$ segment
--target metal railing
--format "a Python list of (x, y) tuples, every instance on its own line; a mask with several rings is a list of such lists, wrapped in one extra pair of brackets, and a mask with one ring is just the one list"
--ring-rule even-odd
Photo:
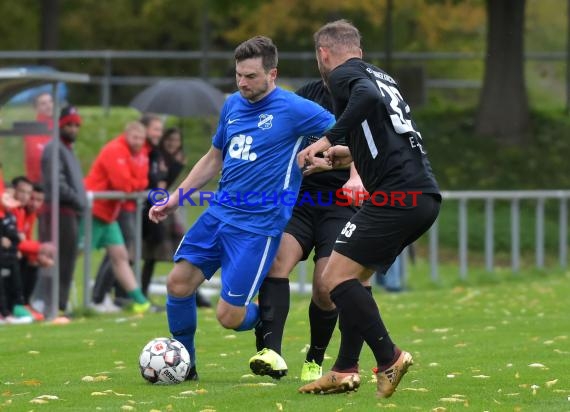
[[(493, 272), (495, 254), (494, 241), (495, 201), (510, 201), (511, 268), (513, 272), (519, 271), (521, 266), (520, 225), (521, 200), (535, 200), (535, 266), (541, 270), (545, 265), (545, 202), (549, 199), (557, 199), (559, 203), (559, 253), (559, 265), (563, 268), (567, 267), (568, 255), (568, 199), (570, 199), (570, 190), (541, 190), (537, 191), (442, 191), (443, 202), (458, 201), (458, 253), (459, 275), (462, 280), (468, 279), (468, 206), (470, 201), (485, 201), (484, 251), (486, 271)], [(108, 191), (106, 192), (88, 192), (84, 226), (84, 242), (83, 305), (87, 305), (90, 300), (91, 262), (92, 242), (91, 235), (93, 218), (92, 211), (94, 199), (136, 200), (136, 217), (134, 255), (134, 271), (140, 285), (142, 246), (142, 210), (147, 197), (147, 192), (128, 193)], [(436, 283), (439, 278), (438, 266), (439, 262), (438, 252), (439, 248), (438, 228), (439, 218), (427, 233), (430, 271), (431, 279)], [(298, 264), (298, 282), (292, 286), (292, 290), (301, 293), (311, 293), (311, 282), (307, 282), (307, 267), (305, 261)], [(402, 264), (406, 261), (407, 251), (403, 251)]]
[[(545, 248), (545, 200), (550, 199), (559, 199), (559, 265), (564, 268), (567, 266), (568, 234), (568, 200), (570, 196), (570, 190), (539, 190), (537, 191), (447, 191), (441, 192), (445, 203), (450, 200), (457, 200), (459, 204), (458, 211), (458, 240), (459, 274), (462, 279), (466, 279), (468, 272), (468, 202), (472, 200), (481, 200), (485, 202), (485, 233), (484, 250), (486, 270), (491, 273), (494, 269), (494, 211), (495, 201), (499, 200), (510, 201), (511, 255), (511, 268), (513, 272), (519, 271), (521, 266), (520, 243), (520, 200), (535, 200), (535, 266), (540, 269), (544, 268)], [(429, 231), (429, 257), (431, 277), (433, 281), (438, 281), (438, 221), (436, 221)]]
[[(106, 112), (110, 110), (112, 99), (112, 85), (147, 85), (166, 77), (142, 76), (113, 76), (113, 63), (120, 60), (184, 60), (201, 62), (201, 69), (190, 77), (199, 77), (207, 80), (215, 86), (233, 85), (233, 80), (226, 77), (215, 77), (207, 69), (211, 62), (219, 61), (232, 63), (234, 56), (232, 51), (199, 50), (179, 51), (171, 51), (157, 50), (153, 51), (129, 50), (122, 51), (114, 50), (102, 50), (18, 51), (0, 51), (0, 62), (8, 61), (67, 60), (97, 60), (102, 62), (102, 76), (91, 76), (90, 83), (101, 86), (101, 105)], [(484, 61), (484, 53), (464, 52), (391, 52), (389, 58), (394, 61), (418, 62), (423, 63), (434, 61), (454, 61), (469, 60)], [(281, 61), (299, 61), (312, 69), (300, 77), (306, 80), (309, 76), (314, 76), (315, 61), (314, 51), (283, 51), (278, 54)], [(436, 79), (428, 78), (425, 86), (432, 88), (478, 88), (481, 84), (479, 80), (471, 79)], [(548, 61), (561, 62), (568, 61), (567, 52), (563, 51), (526, 52), (524, 57), (526, 61)], [(389, 55), (383, 51), (372, 51), (365, 54), (365, 59), (379, 60), (385, 62)], [(570, 69), (568, 69), (566, 83), (566, 105), (570, 106)], [(293, 80), (280, 77), (281, 81), (288, 82)]]
[(97, 192), (87, 191), (87, 202), (84, 220), (84, 230), (83, 247), (84, 253), (83, 294), (83, 304), (84, 308), (90, 301), (91, 259), (92, 248), (93, 208), (94, 201), (103, 199), (107, 200), (111, 199), (120, 200), (133, 200), (136, 202), (135, 223), (134, 250), (133, 268), (138, 284), (141, 284), (142, 237), (142, 227), (143, 219), (142, 212), (145, 200), (147, 199), (147, 192), (136, 192), (130, 193), (115, 191), (103, 191)]

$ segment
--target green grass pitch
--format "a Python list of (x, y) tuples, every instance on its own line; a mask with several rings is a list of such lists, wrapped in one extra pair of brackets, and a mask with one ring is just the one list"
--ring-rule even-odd
[[(413, 354), (415, 363), (391, 399), (377, 400), (371, 370), (374, 364), (370, 351), (365, 346), (361, 360), (362, 386), (358, 392), (338, 395), (307, 395), (298, 393), (300, 369), (308, 341), (307, 296), (294, 296), (285, 332), (283, 353), (289, 365), (289, 375), (280, 381), (251, 375), (247, 363), (254, 350), (253, 332), (239, 333), (219, 327), (212, 309), (199, 310), (199, 329), (197, 335), (197, 352), (200, 381), (170, 386), (151, 385), (143, 380), (138, 371), (138, 355), (145, 343), (155, 337), (168, 335), (165, 313), (148, 314), (143, 317), (99, 316), (79, 318), (67, 325), (36, 324), (0, 326), (0, 411), (257, 411), (366, 411), (386, 409), (408, 411), (570, 411), (570, 320), (570, 273), (538, 279), (520, 278), (516, 281), (389, 294), (376, 289), (375, 296), (395, 342)], [(330, 368), (338, 347), (337, 331), (325, 362), (325, 369)]]

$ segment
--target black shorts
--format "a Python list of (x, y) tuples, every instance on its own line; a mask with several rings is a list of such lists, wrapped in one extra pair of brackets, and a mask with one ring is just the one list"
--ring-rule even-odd
[(406, 206), (375, 206), (370, 200), (366, 201), (360, 209), (341, 231), (334, 245), (334, 250), (370, 269), (385, 273), (397, 257), (406, 246), (412, 243), (428, 230), (436, 219), (438, 215), (441, 203), (441, 197), (437, 194), (424, 194), (416, 196), (417, 202), (415, 207), (409, 195), (406, 200)]
[(316, 206), (304, 203), (303, 205), (294, 207), (292, 216), (287, 226), (284, 231), (294, 237), (300, 245), (303, 251), (303, 256), (301, 260), (306, 260), (314, 247), (315, 250), (314, 261), (324, 257), (329, 257), (332, 252), (335, 241), (341, 230), (354, 215), (358, 208), (351, 206), (338, 206), (333, 204), (326, 206)]

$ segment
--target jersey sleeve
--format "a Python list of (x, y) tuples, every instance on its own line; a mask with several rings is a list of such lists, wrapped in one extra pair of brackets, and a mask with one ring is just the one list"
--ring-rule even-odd
[(226, 141), (226, 120), (228, 109), (229, 99), (225, 102), (221, 111), (216, 131), (212, 139), (212, 145), (219, 150), (223, 150), (224, 144), (225, 139)]
[(293, 121), (297, 136), (319, 135), (320, 136), (324, 135), (326, 131), (332, 127), (335, 122), (334, 115), (316, 103), (296, 95), (291, 105)]
[(332, 72), (329, 77), (329, 85), (331, 92), (337, 100), (346, 101), (346, 106), (341, 113), (337, 113), (338, 119), (335, 125), (326, 134), (329, 141), (333, 144), (349, 134), (351, 130), (359, 126), (382, 99), (379, 89), (375, 86), (369, 78), (352, 66), (344, 67), (341, 66)]

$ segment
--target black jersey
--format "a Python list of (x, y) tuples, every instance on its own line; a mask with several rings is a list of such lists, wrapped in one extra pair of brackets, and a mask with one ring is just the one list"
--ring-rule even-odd
[[(350, 173), (349, 169), (335, 169), (330, 171), (316, 173), (303, 177), (300, 192), (301, 194), (305, 192), (313, 193), (322, 192), (334, 192), (343, 186), (350, 177)], [(331, 112), (333, 112), (332, 102), (331, 97), (322, 80), (318, 80), (306, 84), (296, 91), (297, 94), (307, 99), (312, 100)], [(308, 136), (306, 140), (306, 145), (310, 145), (320, 139), (323, 136)], [(345, 145), (346, 144), (343, 136), (335, 143)]]
[(347, 143), (357, 170), (367, 191), (421, 191), (425, 193), (439, 193), (439, 189), (432, 171), (421, 136), (411, 117), (410, 109), (404, 100), (394, 79), (378, 68), (357, 58), (353, 58), (334, 69), (329, 75), (327, 81), (333, 100), (334, 111), (338, 121), (326, 135), (333, 145), (342, 137), (348, 136)]

